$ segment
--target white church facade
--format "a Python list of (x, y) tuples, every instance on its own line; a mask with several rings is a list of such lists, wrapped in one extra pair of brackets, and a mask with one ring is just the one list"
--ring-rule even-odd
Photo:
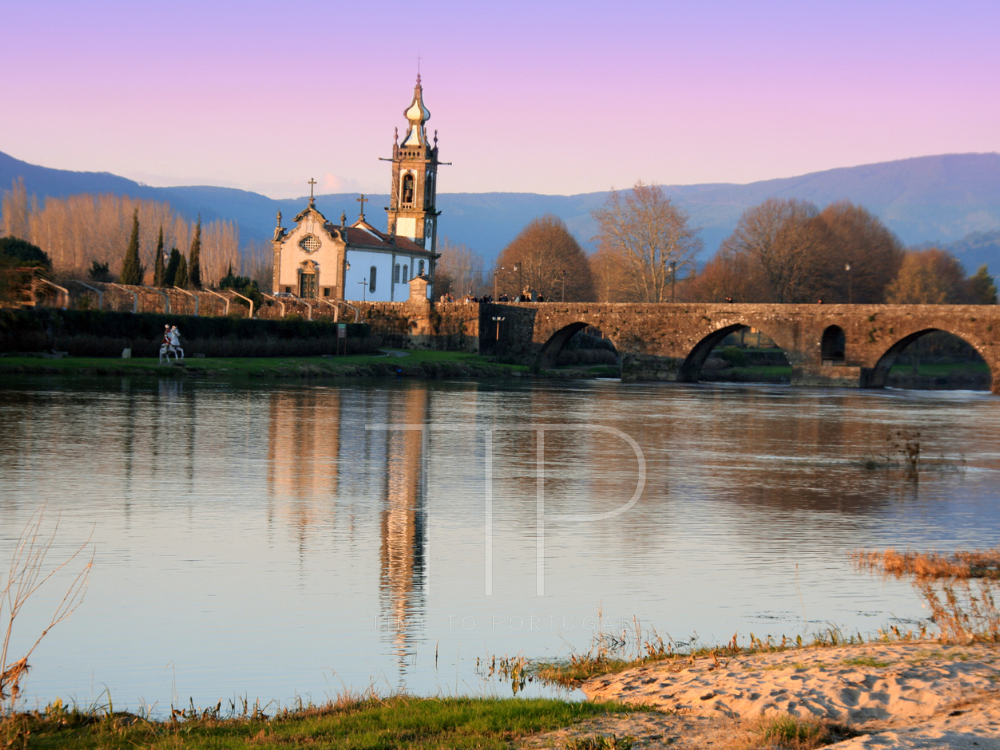
[(409, 129), (401, 145), (397, 134), (393, 150), (391, 188), (387, 232), (382, 232), (366, 221), (364, 212), (365, 196), (360, 197), (359, 219), (349, 226), (343, 213), (339, 225), (331, 223), (316, 207), (312, 193), (308, 206), (294, 218), (294, 227), (285, 229), (279, 212), (272, 244), (274, 252), (273, 283), (275, 294), (287, 294), (307, 299), (393, 301), (406, 301), (409, 297), (409, 282), (417, 276), (427, 280), (427, 298), (433, 297), (437, 224), (436, 193), (438, 150), (436, 133), (432, 144), (427, 140), (426, 123), (431, 114), (423, 103), (421, 82), (418, 74), (412, 102), (405, 112)]

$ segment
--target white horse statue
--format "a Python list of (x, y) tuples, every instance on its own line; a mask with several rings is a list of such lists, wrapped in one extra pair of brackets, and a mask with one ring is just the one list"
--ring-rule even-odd
[(173, 355), (174, 360), (184, 360), (184, 353), (183, 349), (180, 345), (179, 336), (176, 326), (172, 328), (168, 324), (165, 328), (163, 340), (159, 352), (159, 356), (160, 362), (169, 362), (170, 356)]

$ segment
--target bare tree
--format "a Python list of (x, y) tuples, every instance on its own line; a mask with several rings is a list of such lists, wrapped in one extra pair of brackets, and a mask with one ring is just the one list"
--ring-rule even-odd
[(258, 288), (266, 293), (273, 293), (274, 275), (274, 252), (270, 242), (252, 240), (246, 243), (242, 256), (242, 261), (240, 265), (240, 274), (257, 282)]
[(966, 301), (967, 284), (963, 270), (958, 260), (945, 250), (933, 248), (922, 251), (913, 251), (906, 253), (897, 276), (886, 290), (886, 301), (891, 304), (954, 304)]
[(501, 253), (497, 260), (496, 268), (498, 292), (509, 292), (513, 287), (518, 295), (529, 291), (543, 295), (548, 300), (586, 301), (593, 300), (595, 296), (590, 264), (584, 251), (560, 218), (550, 214), (532, 220)]
[(828, 240), (826, 230), (822, 222), (817, 220), (818, 212), (814, 205), (806, 201), (769, 199), (762, 204), (745, 211), (732, 235), (723, 242), (719, 252), (747, 259), (749, 273), (759, 276), (754, 287), (763, 298), (741, 300), (785, 303), (810, 301), (817, 293), (821, 253)]
[(663, 302), (669, 300), (675, 274), (685, 273), (693, 269), (696, 256), (703, 247), (696, 230), (689, 226), (687, 214), (672, 203), (658, 184), (645, 184), (640, 180), (625, 195), (613, 190), (603, 207), (591, 212), (598, 225), (597, 239), (601, 250), (618, 259), (625, 269), (635, 300), (645, 302)]
[(692, 282), (689, 292), (691, 298), (698, 301), (713, 302), (733, 301), (738, 302), (750, 302), (765, 301), (768, 297), (761, 273), (755, 273), (748, 256), (735, 252), (730, 248), (723, 245)]
[(30, 669), (28, 660), (35, 649), (52, 628), (70, 616), (82, 601), (86, 590), (93, 557), (73, 580), (49, 621), (35, 641), (20, 659), (11, 663), (7, 661), (15, 623), (28, 601), (45, 583), (79, 556), (89, 543), (89, 539), (61, 563), (46, 571), (46, 558), (52, 547), (58, 528), (58, 521), (49, 536), (43, 535), (44, 507), (33, 513), (16, 543), (6, 579), (0, 578), (0, 623), (6, 622), (0, 647), (0, 716), (13, 709), (20, 694), (20, 682)]
[(620, 254), (606, 247), (601, 247), (589, 258), (594, 283), (596, 300), (602, 302), (632, 302), (637, 301), (636, 290), (631, 277), (621, 259)]
[(241, 261), (239, 245), (239, 229), (232, 221), (216, 220), (203, 226), (202, 231), (200, 256), (201, 274), (203, 285), (208, 286), (217, 284), (219, 280), (225, 276), (230, 267), (238, 271)]
[(30, 216), (33, 211), (37, 211), (38, 207), (37, 200), (33, 196), (29, 199), (22, 176), (13, 181), (11, 190), (4, 193), (0, 206), (1, 222), (2, 231), (0, 235), (8, 237), (15, 237), (30, 241)]
[(440, 246), (440, 256), (435, 265), (435, 292), (441, 295), (450, 293), (456, 296), (471, 293), (478, 296), (484, 293), (487, 286), (484, 269), (485, 265), (484, 258), (464, 244), (451, 243), (446, 236)]
[(844, 201), (828, 205), (818, 216), (827, 231), (824, 248), (817, 258), (817, 295), (827, 301), (863, 303), (880, 303), (884, 301), (886, 288), (898, 274), (905, 252), (901, 242), (882, 222), (863, 207)]

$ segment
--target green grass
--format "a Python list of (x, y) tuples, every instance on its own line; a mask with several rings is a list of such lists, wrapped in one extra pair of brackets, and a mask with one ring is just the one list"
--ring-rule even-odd
[(412, 350), (404, 357), (379, 355), (356, 355), (329, 357), (219, 358), (188, 358), (181, 364), (162, 364), (155, 358), (134, 358), (130, 359), (71, 357), (52, 359), (13, 356), (0, 358), (0, 373), (64, 375), (143, 375), (170, 376), (199, 375), (214, 376), (218, 375), (263, 377), (302, 376), (338, 376), (395, 374), (395, 368), (399, 368), (404, 376), (422, 376), (434, 371), (435, 366), (448, 368), (443, 374), (460, 374), (463, 368), (476, 370), (475, 374), (501, 375), (507, 372), (528, 372), (530, 368), (522, 365), (496, 364), (490, 358), (471, 353)]
[(733, 372), (744, 374), (749, 376), (754, 375), (769, 377), (790, 377), (792, 373), (792, 366), (748, 366), (746, 367), (739, 367), (731, 368)]
[[(938, 363), (928, 364), (922, 363), (918, 364), (917, 376), (934, 378), (960, 374), (979, 374), (990, 375), (989, 366), (984, 362), (961, 362), (959, 363)], [(897, 364), (892, 367), (890, 374), (904, 376), (913, 375), (912, 365), (907, 364)]]
[(136, 747), (157, 748), (210, 748), (259, 749), (296, 747), (341, 748), (346, 750), (478, 748), (510, 748), (510, 743), (531, 734), (563, 728), (592, 717), (637, 710), (618, 704), (600, 704), (541, 699), (425, 698), (399, 696), (388, 698), (343, 699), (322, 707), (310, 707), (268, 718), (218, 718), (212, 710), (174, 721), (154, 722), (127, 714), (104, 715), (62, 711), (21, 714), (0, 725), (0, 747), (65, 748), (128, 750)]
[(816, 719), (802, 719), (789, 715), (769, 717), (762, 719), (757, 731), (761, 739), (770, 746), (798, 748), (813, 748), (828, 744), (829, 729)]
[(869, 656), (868, 656), (845, 659), (841, 663), (851, 666), (864, 666), (878, 668), (884, 668), (890, 666), (891, 662), (881, 661)]

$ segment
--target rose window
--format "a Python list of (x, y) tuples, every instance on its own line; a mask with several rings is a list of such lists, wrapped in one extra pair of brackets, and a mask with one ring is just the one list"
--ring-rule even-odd
[(319, 239), (313, 235), (308, 235), (300, 241), (299, 245), (305, 252), (310, 253), (317, 251), (320, 247), (321, 243)]

